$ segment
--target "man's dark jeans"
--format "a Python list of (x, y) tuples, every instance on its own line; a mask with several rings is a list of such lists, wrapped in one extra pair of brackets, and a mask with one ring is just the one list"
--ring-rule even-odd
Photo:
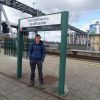
[(43, 84), (44, 80), (43, 79), (42, 66), (42, 62), (40, 61), (36, 61), (30, 60), (30, 64), (31, 70), (30, 80), (34, 81), (35, 76), (35, 72), (36, 66), (37, 64), (39, 78), (40, 84)]

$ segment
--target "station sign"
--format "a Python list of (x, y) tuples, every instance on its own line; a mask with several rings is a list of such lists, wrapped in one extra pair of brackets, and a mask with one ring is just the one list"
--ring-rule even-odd
[(27, 30), (31, 31), (38, 30), (36, 31), (42, 30), (42, 31), (46, 29), (47, 30), (53, 30), (51, 29), (59, 30), (60, 29), (61, 19), (61, 13), (56, 14), (50, 15), (49, 15), (37, 17), (34, 17), (26, 19), (21, 19), (20, 24), (20, 28), (21, 26), (22, 30)]

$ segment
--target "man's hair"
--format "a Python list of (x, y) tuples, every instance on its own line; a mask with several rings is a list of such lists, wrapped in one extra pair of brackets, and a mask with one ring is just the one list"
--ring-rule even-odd
[(35, 37), (40, 37), (41, 39), (41, 37), (39, 34), (35, 34)]

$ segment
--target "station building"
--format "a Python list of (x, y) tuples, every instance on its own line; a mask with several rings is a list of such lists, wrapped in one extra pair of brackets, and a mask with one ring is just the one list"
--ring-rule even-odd
[(69, 48), (72, 49), (86, 50), (87, 46), (88, 36), (86, 33), (81, 33), (70, 30), (69, 29), (68, 36), (68, 40)]

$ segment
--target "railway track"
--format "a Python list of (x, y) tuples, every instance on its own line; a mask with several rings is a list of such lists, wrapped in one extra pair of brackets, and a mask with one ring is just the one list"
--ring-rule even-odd
[[(96, 57), (85, 55), (74, 54), (66, 53), (66, 57), (78, 59), (91, 61), (98, 61), (96, 62), (100, 61), (100, 57)], [(60, 53), (56, 51), (47, 51), (47, 54), (52, 55), (60, 56)]]

